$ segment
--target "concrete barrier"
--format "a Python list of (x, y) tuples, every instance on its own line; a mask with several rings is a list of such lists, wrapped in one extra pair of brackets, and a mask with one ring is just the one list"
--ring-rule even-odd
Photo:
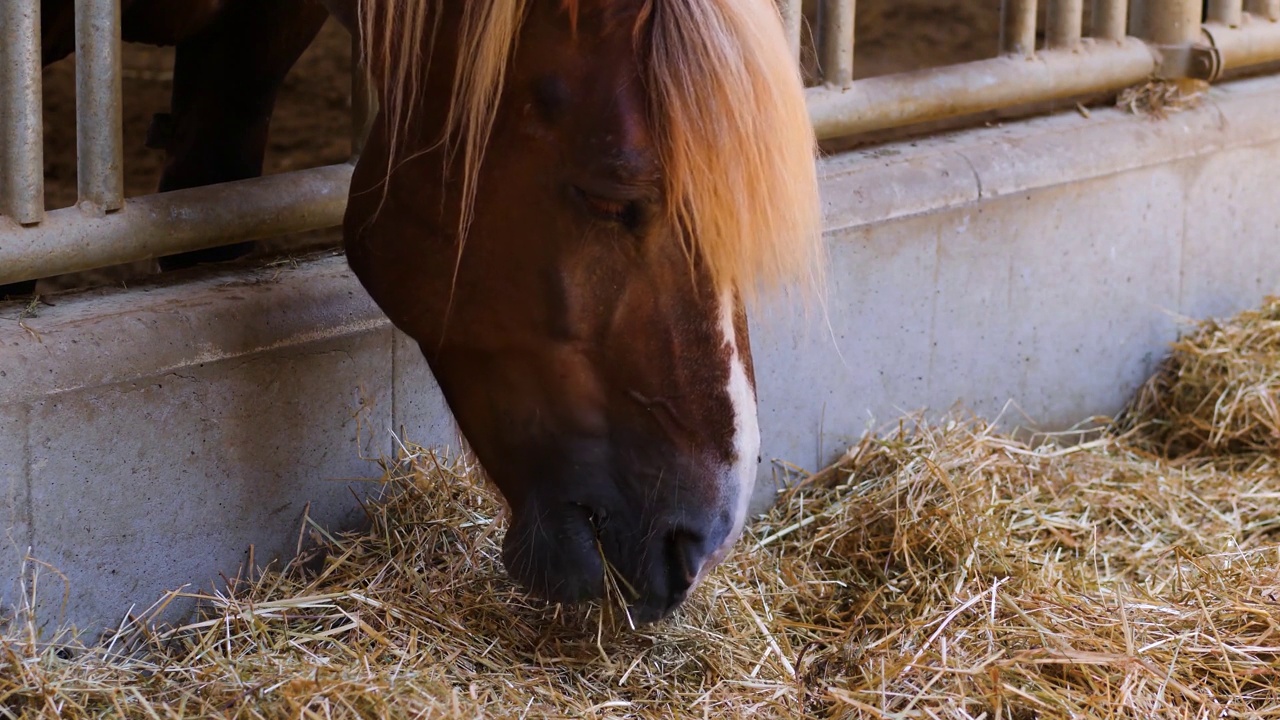
[[(912, 409), (947, 410), (955, 404), (1017, 424), (1053, 429), (1117, 410), (1177, 336), (1179, 318), (1229, 314), (1280, 288), (1280, 79), (1262, 78), (1216, 86), (1201, 107), (1159, 121), (1111, 110), (1055, 116), (840, 154), (822, 161), (831, 261), (827, 313), (801, 324), (790, 311), (766, 307), (752, 317), (765, 456), (755, 507), (766, 506), (776, 484), (775, 459), (811, 469), (837, 454), (864, 430)], [(0, 307), (0, 604), (17, 602), (19, 569), (27, 553), (64, 573), (70, 589), (64, 617), (60, 614), (61, 580), (43, 571), (45, 619), (70, 619), (88, 630), (115, 624), (131, 606), (144, 607), (180, 584), (206, 586), (241, 566), (253, 544), (257, 562), (294, 552), (304, 513), (323, 526), (344, 527), (357, 519), (357, 495), (376, 491), (377, 457), (392, 454), (392, 430), (423, 444), (456, 444), (456, 431), (416, 347), (392, 330), (336, 255), (293, 266), (217, 272), (195, 280), (57, 297), (28, 318), (19, 304)]]

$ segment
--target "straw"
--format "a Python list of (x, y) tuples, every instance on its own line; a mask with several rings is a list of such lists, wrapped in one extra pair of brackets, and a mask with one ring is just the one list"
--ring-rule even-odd
[[(1083, 445), (1022, 442), (977, 419), (909, 417), (880, 435), (868, 435), (837, 462), (781, 493), (776, 508), (750, 525), (735, 551), (671, 619), (632, 630), (617, 609), (597, 605), (569, 608), (533, 601), (514, 586), (500, 565), (501, 508), (472, 464), (407, 444), (387, 470), (385, 497), (368, 506), (371, 528), (328, 538), (309, 527), (314, 549), (284, 568), (200, 594), (201, 614), (178, 628), (154, 624), (159, 605), (89, 646), (75, 644), (71, 629), (44, 637), (30, 604), (12, 618), (0, 647), (0, 717), (473, 718), (543, 717), (668, 719), (688, 717), (1011, 718), (1280, 718), (1280, 481), (1273, 463), (1262, 462), (1266, 421), (1241, 419), (1242, 409), (1201, 416), (1205, 402), (1189, 402), (1187, 414), (1137, 416)], [(1180, 407), (1197, 363), (1231, 370), (1222, 387), (1257, 387), (1275, 371), (1259, 369), (1273, 356), (1248, 350), (1276, 320), (1274, 301), (1260, 314), (1217, 325), (1168, 379), (1153, 382), (1136, 407)], [(1174, 444), (1143, 430), (1167, 418), (1169, 439), (1203, 428), (1196, 462), (1151, 452)], [(1245, 463), (1210, 454), (1207, 448), (1251, 454)]]

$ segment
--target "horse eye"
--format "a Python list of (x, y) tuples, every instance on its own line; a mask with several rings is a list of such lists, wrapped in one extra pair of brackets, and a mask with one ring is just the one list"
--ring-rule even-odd
[(574, 184), (571, 189), (573, 195), (589, 214), (601, 220), (618, 224), (631, 233), (641, 230), (647, 218), (647, 206), (645, 200), (619, 197), (609, 197), (587, 191)]
[(560, 116), (569, 101), (569, 88), (564, 78), (558, 75), (548, 75), (537, 79), (534, 83), (533, 91), (534, 103), (543, 117), (549, 120), (553, 120)]

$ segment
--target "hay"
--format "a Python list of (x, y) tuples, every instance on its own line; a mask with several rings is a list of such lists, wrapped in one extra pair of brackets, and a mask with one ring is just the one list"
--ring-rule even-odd
[(1207, 82), (1190, 79), (1177, 79), (1175, 80), (1152, 80), (1142, 84), (1126, 88), (1117, 95), (1116, 103), (1117, 107), (1127, 110), (1132, 114), (1145, 116), (1160, 120), (1167, 119), (1170, 114), (1199, 107), (1210, 86)]
[(200, 622), (162, 632), (132, 622), (97, 647), (71, 649), (33, 640), (34, 618), (20, 617), (0, 650), (0, 716), (264, 717), (790, 717), (809, 715), (840, 717), (1219, 717), (1222, 712), (1280, 718), (1280, 527), (1275, 474), (1240, 474), (1164, 464), (1108, 438), (1072, 448), (1026, 446), (971, 421), (903, 429), (883, 440), (867, 438), (840, 463), (788, 492), (774, 512), (751, 527), (735, 554), (673, 619), (631, 632), (603, 607), (569, 610), (526, 600), (509, 582), (498, 563), (497, 505), (469, 471), (420, 450), (404, 458), (388, 475), (391, 499), (369, 508), (372, 530), (325, 540), (324, 554), (203, 598), (207, 610)]
[(1280, 718), (1280, 474), (1275, 467), (1280, 301), (1224, 324), (1209, 323), (1174, 347), (1174, 355), (1119, 422), (1085, 444), (1023, 443), (971, 418), (931, 425), (915, 417), (882, 436), (865, 438), (840, 461), (785, 492), (774, 511), (750, 526), (735, 552), (671, 620), (628, 630), (624, 612), (598, 605), (569, 609), (529, 600), (514, 587), (499, 565), (500, 507), (472, 467), (411, 447), (388, 469), (386, 499), (368, 507), (370, 530), (333, 537), (311, 527), (318, 548), (280, 571), (266, 572), (200, 598), (203, 614), (189, 625), (166, 629), (151, 622), (165, 602), (89, 647), (75, 644), (69, 631), (42, 639), (30, 604), (12, 619), (0, 641), (0, 717), (429, 717), (759, 717), (956, 718)]
[(1273, 464), (1280, 455), (1280, 297), (1268, 297), (1259, 309), (1242, 312), (1225, 322), (1211, 320), (1200, 323), (1193, 332), (1177, 341), (1157, 373), (1141, 389), (1117, 421), (1118, 429), (1131, 432), (1130, 442), (1166, 457), (1187, 460), (1207, 460), (1239, 467)]

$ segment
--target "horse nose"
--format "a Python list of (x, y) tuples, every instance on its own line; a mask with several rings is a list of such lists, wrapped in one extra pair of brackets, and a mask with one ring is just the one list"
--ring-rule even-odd
[(678, 529), (668, 534), (666, 552), (668, 577), (668, 586), (672, 595), (683, 596), (695, 581), (709, 553), (704, 550), (704, 543), (700, 534), (688, 530)]
[(658, 576), (649, 586), (658, 591), (657, 596), (649, 598), (650, 609), (658, 618), (667, 615), (683, 602), (701, 575), (704, 568), (719, 546), (719, 542), (708, 538), (706, 534), (687, 528), (674, 528), (661, 539), (663, 562), (652, 568)]

